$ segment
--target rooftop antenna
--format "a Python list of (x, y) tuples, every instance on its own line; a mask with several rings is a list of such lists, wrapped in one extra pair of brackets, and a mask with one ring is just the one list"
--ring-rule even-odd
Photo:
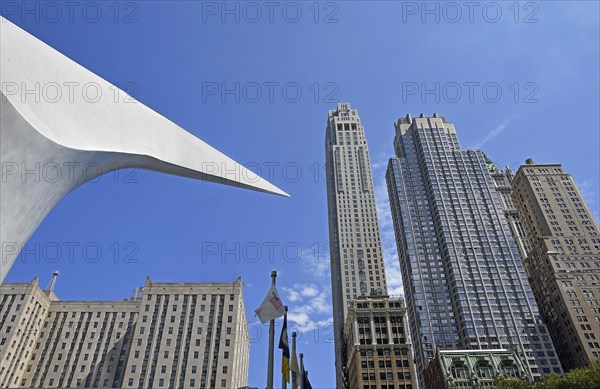
[(54, 290), (56, 283), (57, 278), (59, 274), (59, 272), (60, 271), (56, 270), (52, 273), (52, 278), (47, 287), (46, 290), (50, 291), (54, 291)]

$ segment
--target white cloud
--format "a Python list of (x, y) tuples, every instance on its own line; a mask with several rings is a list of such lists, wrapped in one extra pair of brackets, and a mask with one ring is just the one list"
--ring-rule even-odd
[(297, 344), (306, 344), (323, 342), (324, 343), (333, 343), (333, 318), (331, 317), (322, 320), (312, 321), (301, 314), (293, 319), (289, 319), (288, 324), (288, 333), (290, 337), (292, 332), (297, 332)]
[(329, 279), (330, 277), (330, 261), (329, 244), (322, 244), (316, 243), (302, 249), (302, 256), (299, 261), (301, 271), (311, 276), (311, 278), (322, 280)]
[(377, 210), (380, 228), (382, 248), (384, 257), (387, 283), (388, 287), (388, 294), (393, 295), (404, 295), (399, 264), (392, 217), (389, 205), (387, 186), (385, 179), (385, 174), (387, 167), (389, 156), (385, 154), (379, 154), (377, 160), (372, 163), (372, 167)]
[(319, 325), (323, 323), (327, 323), (331, 321), (332, 307), (330, 303), (330, 285), (319, 285), (311, 283), (297, 283), (290, 287), (282, 287), (282, 301), (288, 305), (288, 322), (293, 323), (293, 326), (298, 330), (306, 331), (317, 330)]
[(373, 172), (377, 171), (379, 172), (383, 171), (384, 172), (387, 167), (389, 156), (386, 152), (380, 152), (371, 162), (371, 167)]
[(318, 290), (313, 286), (306, 286), (301, 292), (302, 295), (306, 297), (316, 297), (318, 294)]
[(292, 290), (288, 290), (287, 293), (287, 300), (291, 301), (289, 302), (294, 302), (301, 301), (301, 295), (296, 291)]
[(305, 312), (289, 312), (288, 315), (288, 321), (296, 323), (301, 326), (306, 326), (307, 324), (312, 322), (309, 315)]

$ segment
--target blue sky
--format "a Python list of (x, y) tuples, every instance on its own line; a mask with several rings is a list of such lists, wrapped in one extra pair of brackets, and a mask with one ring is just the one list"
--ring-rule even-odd
[[(392, 152), (393, 122), (409, 113), (440, 114), (455, 124), (463, 147), (480, 147), (499, 165), (516, 167), (530, 157), (541, 163), (562, 163), (575, 178), (597, 220), (599, 213), (600, 128), (599, 115), (599, 2), (561, 2), (482, 2), (471, 10), (463, 3), (369, 1), (305, 2), (273, 2), (271, 10), (262, 3), (173, 1), (81, 2), (70, 11), (62, 2), (1, 2), (2, 15), (97, 74), (131, 92), (134, 97), (268, 179), (292, 195), (291, 199), (142, 171), (129, 171), (108, 175), (73, 192), (54, 209), (28, 243), (28, 255), (22, 255), (7, 277), (8, 282), (28, 281), (38, 274), (44, 287), (55, 269), (61, 270), (56, 292), (61, 299), (123, 299), (149, 275), (154, 281), (232, 281), (241, 275), (246, 283), (245, 298), (252, 334), (250, 385), (264, 387), (268, 327), (259, 325), (252, 311), (261, 302), (269, 286), (271, 269), (279, 270), (278, 287), (300, 334), (299, 351), (304, 353), (314, 388), (334, 388), (326, 197), (324, 179), (324, 141), (327, 110), (335, 108), (335, 101), (349, 102), (360, 112), (370, 147), (390, 289), (393, 294), (402, 294), (384, 177), (385, 165)], [(61, 258), (52, 261), (55, 246), (63, 247)], [(83, 247), (103, 250), (97, 258)], [(66, 248), (75, 245), (71, 255)]]

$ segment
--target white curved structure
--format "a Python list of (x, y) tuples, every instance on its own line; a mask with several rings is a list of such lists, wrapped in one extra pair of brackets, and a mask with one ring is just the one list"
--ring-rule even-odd
[(0, 130), (0, 155), (2, 166), (0, 201), (0, 241), (2, 245), (2, 257), (0, 261), (0, 284), (6, 275), (23, 245), (57, 202), (77, 187), (99, 175), (121, 168), (134, 167), (287, 196), (287, 194), (188, 132), (131, 97), (121, 90), (68, 58), (0, 16), (0, 81), (1, 85)]

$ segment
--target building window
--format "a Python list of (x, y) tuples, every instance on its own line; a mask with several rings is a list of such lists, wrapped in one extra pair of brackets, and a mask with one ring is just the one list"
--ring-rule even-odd
[(458, 363), (451, 366), (451, 373), (454, 379), (467, 379), (469, 375), (467, 367), (465, 366), (461, 363)]
[(482, 361), (475, 366), (475, 371), (478, 377), (488, 379), (493, 377), (493, 371), (492, 369), (487, 362), (483, 361)]

